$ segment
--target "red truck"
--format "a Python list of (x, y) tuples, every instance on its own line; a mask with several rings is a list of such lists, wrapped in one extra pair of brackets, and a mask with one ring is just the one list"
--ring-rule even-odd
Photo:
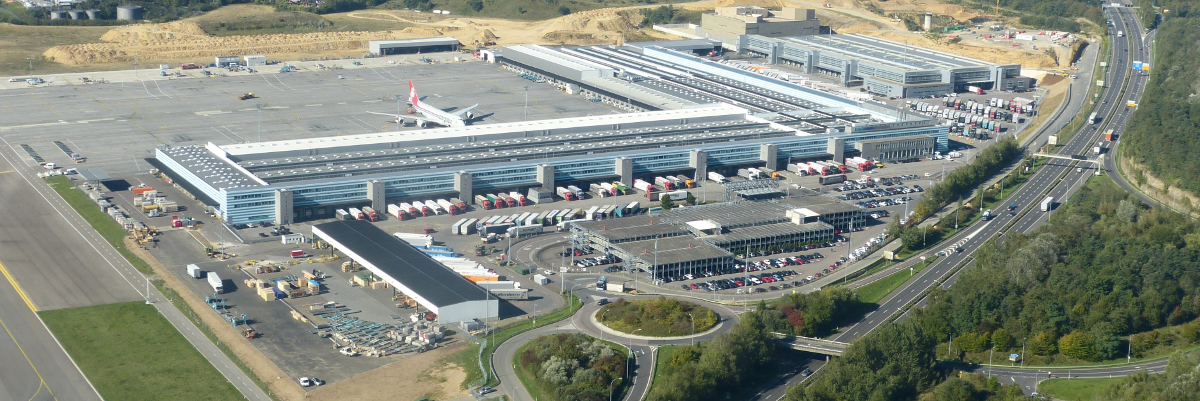
[(302, 258), (306, 256), (305, 251), (301, 250), (294, 250), (290, 251), (290, 256), (293, 258)]
[(192, 63), (185, 63), (181, 65), (181, 69), (184, 70), (197, 69), (199, 68), (196, 64)]
[(491, 200), (489, 200), (486, 196), (482, 195), (475, 195), (475, 202), (486, 210), (493, 210), (494, 206)]
[(461, 200), (457, 198), (452, 198), (451, 197), (450, 202), (455, 204), (458, 209), (460, 213), (464, 213), (468, 211), (468, 206), (466, 203)]

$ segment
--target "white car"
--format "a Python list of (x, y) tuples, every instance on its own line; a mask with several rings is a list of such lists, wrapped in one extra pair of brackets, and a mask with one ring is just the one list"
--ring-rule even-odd
[(359, 355), (357, 352), (349, 347), (345, 347), (340, 349), (339, 348), (339, 352), (343, 355), (348, 356), (355, 356)]
[(298, 379), (299, 383), (302, 387), (308, 387), (313, 386), (313, 381), (309, 379), (311, 378), (306, 377), (302, 377)]
[(549, 275), (554, 275), (555, 273), (553, 271), (549, 270), (544, 270), (544, 274)]

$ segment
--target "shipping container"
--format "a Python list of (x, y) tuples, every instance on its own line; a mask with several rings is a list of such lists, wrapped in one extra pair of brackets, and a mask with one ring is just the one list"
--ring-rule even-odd
[(475, 233), (477, 230), (477, 226), (479, 219), (472, 218), (467, 221), (460, 229), (460, 235), (469, 235)]
[(516, 226), (510, 223), (508, 224), (497, 224), (484, 226), (479, 232), (480, 235), (485, 237), (489, 234), (496, 234), (498, 235), (507, 233), (507, 229), (511, 228)]
[(840, 183), (844, 182), (846, 179), (846, 175), (836, 175), (834, 176), (823, 176), (818, 178), (820, 185), (828, 185)]
[(461, 228), (469, 219), (464, 218), (459, 220), (451, 226), (451, 235), (461, 235)]
[(540, 234), (544, 231), (542, 226), (524, 226), (522, 227), (513, 227), (509, 228), (506, 232), (507, 236), (511, 238), (518, 238), (530, 236)]

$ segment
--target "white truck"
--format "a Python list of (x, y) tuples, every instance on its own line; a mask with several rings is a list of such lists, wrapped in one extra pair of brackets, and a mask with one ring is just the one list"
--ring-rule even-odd
[(1047, 197), (1040, 203), (1040, 208), (1042, 212), (1047, 212), (1051, 210), (1053, 206), (1054, 202), (1054, 198), (1052, 197)]

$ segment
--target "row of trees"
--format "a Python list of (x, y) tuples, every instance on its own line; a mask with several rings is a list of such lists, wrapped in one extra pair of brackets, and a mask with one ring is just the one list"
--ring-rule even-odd
[(544, 395), (551, 400), (598, 401), (608, 400), (610, 390), (609, 386), (614, 379), (624, 377), (626, 360), (625, 355), (616, 351), (605, 343), (581, 333), (559, 334), (537, 338), (523, 349), (519, 356), (519, 367), (527, 377), (533, 378), (539, 385)]
[[(1156, 209), (1147, 209), (1108, 180), (1093, 180), (1065, 205), (1054, 213), (1051, 222), (1028, 234), (1012, 233), (985, 245), (975, 252), (975, 264), (962, 272), (951, 290), (933, 289), (927, 308), (913, 311), (924, 330), (940, 340), (953, 336), (960, 352), (981, 352), (993, 347), (1000, 353), (1026, 345), (1030, 355), (1064, 355), (1072, 358), (1096, 361), (1122, 356), (1129, 335), (1167, 326), (1183, 324), (1200, 317), (1200, 271), (1194, 268), (1200, 261), (1200, 226), (1182, 216)], [(1133, 336), (1135, 354), (1157, 346), (1157, 334)], [(1180, 341), (1196, 342), (1194, 324), (1186, 326)]]
[(944, 177), (943, 181), (932, 186), (925, 192), (914, 209), (909, 221), (918, 222), (931, 215), (950, 203), (970, 193), (1021, 155), (1021, 150), (1013, 137), (1006, 137), (980, 152), (971, 163), (956, 169)]
[[(1195, 194), (1200, 194), (1200, 182), (1194, 178), (1200, 175), (1200, 154), (1192, 150), (1200, 146), (1200, 136), (1196, 136), (1196, 127), (1200, 125), (1200, 104), (1195, 101), (1196, 88), (1192, 83), (1200, 81), (1200, 48), (1195, 45), (1195, 38), (1200, 36), (1200, 17), (1193, 13), (1200, 4), (1198, 0), (1160, 0), (1156, 4), (1168, 10), (1155, 38), (1153, 70), (1136, 111), (1131, 117), (1122, 140), (1126, 152), (1132, 159), (1145, 165), (1151, 173), (1171, 187), (1180, 188)], [(1143, 22), (1154, 17), (1149, 10), (1142, 9)], [(1140, 183), (1145, 181), (1139, 174), (1135, 176)], [(1185, 206), (1200, 207), (1185, 201)]]
[[(1077, 33), (1080, 28), (1079, 23), (1073, 20), (1080, 18), (1085, 19), (1100, 26), (1104, 26), (1106, 19), (1100, 1), (1076, 0), (999, 0), (999, 6), (1022, 12), (1021, 23), (1056, 30), (1069, 30)], [(990, 0), (968, 0), (977, 8), (990, 10), (998, 3)], [(1025, 21), (1027, 17), (1042, 17), (1031, 19), (1029, 23)]]
[(659, 368), (660, 379), (656, 380), (647, 398), (651, 401), (705, 401), (726, 400), (726, 393), (735, 393), (741, 389), (761, 384), (762, 380), (770, 370), (777, 354), (777, 342), (769, 333), (759, 312), (750, 312), (742, 315), (739, 323), (728, 333), (717, 337), (710, 342), (679, 348), (670, 361)]

